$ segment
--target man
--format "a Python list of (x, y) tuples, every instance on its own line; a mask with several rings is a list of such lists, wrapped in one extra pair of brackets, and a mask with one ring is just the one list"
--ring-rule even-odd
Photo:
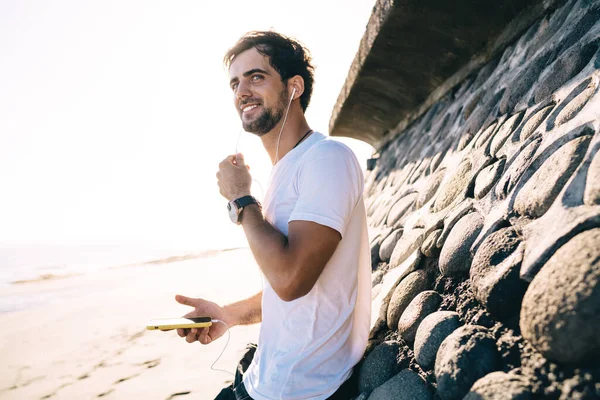
[[(226, 54), (224, 62), (229, 71), (233, 100), (245, 130), (259, 136), (273, 164), (269, 187), (265, 195), (264, 208), (250, 195), (251, 177), (241, 154), (231, 155), (220, 163), (217, 175), (220, 192), (229, 202), (230, 215), (233, 221), (242, 225), (252, 252), (265, 278), (263, 291), (250, 298), (222, 307), (206, 300), (176, 296), (177, 301), (195, 308), (186, 317), (207, 316), (224, 321), (229, 326), (262, 322), (257, 350), (242, 378), (240, 374), (232, 386), (223, 390), (218, 398), (245, 399), (309, 399), (350, 398), (349, 384), (344, 385), (365, 351), (370, 323), (370, 257), (363, 200), (363, 175), (355, 156), (346, 146), (310, 129), (304, 114), (312, 93), (313, 69), (308, 52), (297, 42), (274, 32), (249, 32)], [(208, 328), (177, 331), (188, 342), (210, 343), (227, 331), (225, 325), (217, 323)]]

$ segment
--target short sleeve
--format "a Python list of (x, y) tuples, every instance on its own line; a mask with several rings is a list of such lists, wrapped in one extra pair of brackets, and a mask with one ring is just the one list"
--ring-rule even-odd
[(332, 140), (327, 140), (315, 145), (302, 159), (302, 165), (298, 171), (297, 184), (298, 198), (288, 222), (296, 220), (311, 221), (335, 229), (343, 236), (354, 209), (361, 199), (364, 185), (362, 172), (352, 151), (343, 144)]

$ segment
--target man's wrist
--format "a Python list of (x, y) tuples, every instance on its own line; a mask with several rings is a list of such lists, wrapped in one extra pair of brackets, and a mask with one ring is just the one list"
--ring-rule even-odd
[(245, 192), (240, 192), (232, 196), (230, 196), (229, 201), (232, 201), (237, 200), (243, 197), (247, 196), (251, 196), (251, 195), (250, 191), (243, 191)]

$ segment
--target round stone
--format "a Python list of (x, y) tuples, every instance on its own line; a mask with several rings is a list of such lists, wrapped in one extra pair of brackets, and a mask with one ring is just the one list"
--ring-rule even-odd
[(416, 203), (416, 209), (420, 208), (428, 202), (434, 196), (438, 189), (442, 181), (445, 174), (446, 170), (443, 168), (431, 175), (427, 179), (427, 183), (422, 190), (420, 190)]
[(567, 181), (578, 166), (584, 155), (590, 140), (590, 136), (586, 135), (575, 139), (567, 143), (548, 157), (520, 190), (516, 197), (514, 204), (514, 209), (520, 216), (528, 216), (532, 218), (540, 218), (550, 207)]
[(556, 118), (555, 122), (555, 126), (559, 126), (567, 122), (576, 116), (587, 103), (594, 94), (596, 90), (597, 84), (597, 80), (592, 80), (592, 82), (579, 94), (568, 103), (564, 107), (559, 113)]
[(371, 351), (361, 366), (358, 372), (358, 378), (359, 392), (364, 392), (369, 393), (392, 377), (397, 370), (397, 359), (400, 348), (400, 343), (393, 341), (387, 341), (380, 344)]
[(438, 394), (442, 400), (458, 400), (463, 398), (478, 379), (497, 369), (500, 359), (495, 340), (486, 328), (475, 325), (467, 325), (457, 329), (444, 340), (439, 348), (435, 363), (435, 374), (438, 385)]
[(489, 138), (491, 137), (495, 130), (497, 123), (494, 123), (491, 125), (484, 131), (481, 134), (478, 138), (475, 144), (475, 148), (479, 148), (486, 143)]
[(403, 231), (402, 229), (396, 229), (388, 235), (388, 236), (382, 243), (379, 250), (379, 257), (381, 260), (386, 262), (389, 261), (395, 246), (396, 246), (397, 242), (402, 235)]
[(410, 344), (414, 341), (417, 329), (422, 320), (429, 315), (437, 310), (443, 298), (434, 290), (429, 290), (420, 293), (410, 302), (400, 319), (398, 325), (398, 331), (402, 338)]
[(589, 205), (600, 205), (600, 151), (597, 151), (589, 167), (587, 174), (585, 191), (584, 192), (584, 204)]
[(414, 352), (417, 363), (424, 369), (430, 369), (434, 364), (439, 347), (444, 340), (448, 336), (461, 325), (458, 314), (450, 311), (439, 311), (431, 314), (424, 318), (417, 328), (414, 344)]
[(421, 250), (424, 255), (428, 257), (436, 257), (439, 253), (439, 249), (436, 244), (442, 233), (444, 229), (437, 229), (429, 234), (421, 246)]
[(495, 371), (476, 381), (463, 400), (529, 400), (533, 398), (529, 384), (523, 377), (515, 374), (507, 373), (500, 371)]
[(387, 314), (387, 323), (389, 329), (395, 329), (397, 328), (400, 317), (415, 296), (423, 291), (428, 289), (429, 283), (429, 277), (425, 270), (418, 270), (407, 275), (396, 287), (388, 305)]
[(523, 116), (523, 111), (512, 116), (504, 122), (492, 139), (490, 146), (490, 154), (494, 157), (502, 147), (508, 138), (520, 122)]
[(507, 159), (503, 158), (483, 169), (478, 175), (475, 182), (474, 195), (475, 193), (475, 199), (480, 199), (484, 197), (489, 191), (500, 177), (502, 174), (506, 160)]
[(443, 245), (440, 255), (439, 262), (439, 266), (441, 273), (445, 276), (459, 276), (468, 273), (471, 264), (472, 256), (469, 249), (476, 239), (483, 227), (483, 219), (481, 215), (477, 213), (470, 213), (461, 218), (453, 227)]
[(384, 273), (382, 270), (378, 270), (372, 273), (372, 287), (373, 287), (379, 284), (383, 279)]
[(520, 278), (520, 267), (523, 255), (520, 236), (512, 226), (493, 233), (487, 237), (479, 247), (474, 257), (470, 270), (470, 278), (474, 297), (493, 315), (501, 319), (511, 316), (518, 312), (524, 294), (528, 284)]
[(557, 250), (533, 279), (524, 297), (521, 312), (520, 326), (523, 335), (545, 357), (550, 360), (563, 363), (580, 363), (587, 359), (598, 359), (600, 355), (600, 285), (600, 227), (579, 234)]
[(433, 210), (434, 212), (438, 212), (444, 209), (454, 202), (465, 189), (471, 180), (471, 176), (472, 164), (467, 158), (461, 162), (453, 176), (449, 179), (439, 188), (438, 195), (434, 203)]
[(382, 385), (374, 390), (368, 398), (370, 400), (387, 400), (392, 399), (405, 400), (428, 400), (432, 399), (432, 395), (425, 381), (416, 373), (410, 370), (405, 369), (387, 381)]
[(498, 199), (503, 200), (514, 188), (516, 184), (530, 164), (532, 159), (540, 144), (542, 139), (538, 138), (525, 146), (525, 148), (521, 151), (510, 165), (505, 173), (502, 175), (495, 188), (495, 194)]
[(425, 238), (425, 229), (420, 229), (414, 228), (407, 231), (404, 231), (402, 236), (399, 239), (392, 253), (389, 264), (391, 269), (396, 267), (409, 258), (410, 255), (422, 245)]
[(405, 196), (399, 199), (392, 207), (389, 212), (386, 222), (387, 226), (394, 226), (397, 224), (402, 222), (402, 218), (411, 208), (418, 197), (418, 193), (410, 193)]
[(555, 106), (551, 105), (540, 110), (528, 119), (521, 130), (519, 138), (522, 141), (529, 137), (539, 126), (552, 110)]

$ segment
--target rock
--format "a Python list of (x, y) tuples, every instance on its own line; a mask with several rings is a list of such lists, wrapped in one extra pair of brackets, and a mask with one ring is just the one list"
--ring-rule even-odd
[(386, 262), (389, 261), (395, 246), (397, 242), (402, 235), (403, 231), (402, 229), (396, 229), (388, 235), (386, 239), (382, 243), (379, 250), (379, 257), (381, 260)]
[(547, 359), (562, 363), (581, 363), (588, 359), (597, 359), (600, 355), (600, 275), (600, 228), (595, 228), (578, 234), (557, 250), (533, 279), (524, 297), (521, 312), (520, 325), (523, 336)]
[(435, 363), (435, 374), (438, 385), (438, 394), (442, 400), (450, 400), (461, 399), (465, 396), (476, 381), (494, 370), (498, 367), (500, 359), (494, 338), (485, 327), (474, 325), (467, 325), (457, 329), (444, 340), (439, 348)]
[(518, 125), (522, 119), (524, 112), (519, 112), (507, 119), (498, 130), (494, 136), (491, 142), (490, 147), (490, 154), (495, 157), (498, 152), (502, 147), (508, 138)]
[(461, 324), (457, 313), (449, 311), (438, 311), (429, 315), (422, 321), (418, 327), (414, 343), (414, 352), (417, 363), (424, 369), (430, 369), (434, 364), (439, 347), (446, 337), (459, 328)]
[(414, 228), (407, 231), (405, 230), (396, 245), (390, 259), (390, 270), (396, 267), (406, 260), (414, 251), (420, 248), (425, 238), (425, 229), (420, 229)]
[(437, 229), (429, 234), (421, 246), (421, 251), (425, 256), (430, 257), (436, 257), (439, 253), (440, 249), (438, 248), (436, 244), (444, 229)]
[(398, 325), (398, 332), (406, 342), (411, 343), (414, 341), (417, 329), (422, 320), (429, 315), (437, 310), (443, 298), (434, 290), (427, 290), (417, 295), (409, 304), (400, 318)]
[(539, 127), (542, 122), (550, 113), (553, 109), (555, 105), (549, 105), (536, 112), (536, 113), (529, 117), (527, 121), (523, 126), (519, 135), (519, 140), (522, 141), (526, 139)]
[(520, 236), (512, 226), (493, 233), (487, 237), (479, 247), (474, 257), (470, 270), (470, 278), (474, 297), (494, 316), (501, 319), (514, 315), (519, 311), (522, 299), (528, 284), (520, 278), (520, 268), (523, 257), (523, 247), (521, 243)]
[(494, 123), (488, 127), (478, 138), (475, 144), (475, 148), (479, 148), (486, 143), (489, 138), (491, 137), (494, 132), (497, 125), (497, 123)]
[(402, 218), (411, 208), (418, 197), (418, 193), (409, 193), (403, 197), (398, 200), (391, 208), (387, 218), (386, 226), (396, 226), (397, 224), (402, 222)]
[(442, 181), (446, 171), (443, 168), (428, 177), (427, 184), (419, 193), (416, 203), (416, 208), (419, 209), (424, 205), (434, 196), (438, 189), (440, 184)]
[(477, 213), (470, 213), (461, 218), (453, 227), (448, 236), (441, 251), (439, 261), (439, 266), (441, 273), (445, 276), (458, 276), (462, 274), (466, 274), (469, 270), (472, 258), (470, 251), (470, 247), (474, 242), (483, 227), (483, 218)]
[(469, 143), (470, 143), (474, 136), (474, 134), (469, 132), (463, 135), (459, 141), (457, 148), (458, 151), (461, 151), (466, 148)]
[(432, 395), (427, 386), (426, 382), (416, 373), (410, 370), (405, 369), (387, 381), (382, 385), (374, 390), (368, 398), (370, 400), (387, 400), (391, 399), (404, 400), (428, 400), (432, 399)]
[(379, 258), (380, 242), (377, 241), (371, 244), (371, 267), (373, 271), (376, 270), (378, 265), (381, 260)]
[[(550, 207), (566, 183), (581, 161), (584, 155), (591, 137), (586, 135), (572, 140), (561, 147), (548, 157), (520, 190), (516, 197), (513, 208), (519, 215), (534, 218), (538, 218), (544, 214)], [(535, 167), (536, 161), (534, 161), (533, 166)]]
[(589, 205), (600, 205), (600, 151), (597, 151), (588, 169), (584, 194), (584, 204)]
[(521, 376), (514, 374), (499, 371), (493, 372), (478, 380), (474, 384), (463, 400), (529, 400), (533, 398), (530, 387), (527, 381)]
[(379, 294), (380, 293), (383, 286), (380, 282), (379, 284), (375, 284), (372, 288), (371, 293), (372, 300), (374, 300)]
[(484, 197), (489, 191), (500, 177), (504, 169), (506, 160), (507, 159), (503, 158), (483, 169), (478, 175), (475, 182), (474, 195), (475, 193), (475, 199), (480, 199)]
[(382, 270), (378, 270), (372, 273), (372, 287), (373, 287), (377, 285), (382, 281), (384, 274), (384, 273)]
[(508, 85), (503, 97), (499, 105), (499, 111), (502, 115), (507, 114), (513, 110), (516, 105), (529, 91), (534, 85), (543, 69), (556, 57), (556, 49), (552, 47), (544, 49), (530, 62), (521, 69), (520, 73), (515, 74), (512, 81)]
[(397, 328), (400, 317), (414, 297), (423, 291), (428, 289), (429, 285), (429, 277), (426, 271), (422, 270), (418, 270), (411, 273), (402, 280), (396, 287), (388, 305), (387, 312), (387, 323), (389, 329), (395, 329)]
[(393, 341), (387, 341), (380, 344), (371, 351), (362, 364), (358, 372), (358, 380), (359, 392), (371, 393), (376, 388), (383, 384), (395, 374), (397, 370), (397, 359), (400, 349), (400, 343)]
[(433, 206), (433, 211), (438, 212), (444, 209), (454, 202), (459, 196), (461, 192), (465, 192), (468, 184), (471, 180), (471, 174), (472, 164), (468, 159), (464, 159), (460, 164), (451, 178), (445, 181), (439, 189), (438, 194)]
[(369, 396), (369, 394), (365, 392), (361, 392), (359, 396), (354, 399), (355, 400), (367, 400)]
[(467, 120), (463, 130), (464, 132), (463, 136), (473, 135), (479, 131), (484, 126), (490, 115), (500, 100), (503, 96), (506, 89), (504, 88), (492, 95), (486, 95), (482, 101), (481, 105), (475, 109), (468, 120)]
[(542, 139), (538, 138), (525, 146), (515, 158), (509, 166), (506, 172), (502, 175), (495, 188), (495, 194), (498, 199), (503, 200), (515, 188), (516, 184), (530, 164), (532, 159), (540, 144)]
[(598, 85), (597, 82), (597, 78), (592, 80), (588, 86), (580, 93), (566, 104), (562, 110), (557, 114), (555, 121), (555, 127), (559, 126), (567, 122), (576, 116), (583, 108), (591, 98), (594, 94)]
[(533, 102), (538, 103), (548, 97), (568, 81), (580, 72), (589, 62), (598, 49), (598, 45), (594, 43), (590, 43), (585, 45), (580, 45), (574, 46), (560, 56), (546, 72), (537, 84), (533, 94)]

